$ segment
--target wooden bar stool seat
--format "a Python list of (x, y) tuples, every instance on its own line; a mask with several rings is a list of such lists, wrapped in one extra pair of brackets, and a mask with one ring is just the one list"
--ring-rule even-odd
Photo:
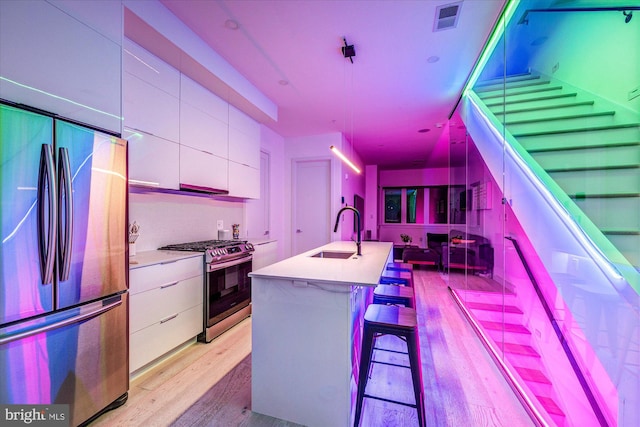
[(385, 270), (385, 271), (380, 278), (379, 283), (382, 284), (401, 285), (406, 286), (413, 287), (413, 273), (404, 271)]
[[(370, 304), (367, 309), (364, 316), (363, 338), (361, 354), (361, 360), (359, 368), (356, 408), (354, 423), (355, 427), (359, 426), (364, 398), (371, 398), (416, 408), (418, 415), (419, 427), (425, 427), (425, 419), (424, 392), (423, 387), (416, 311), (411, 308), (390, 305)], [(394, 335), (402, 339), (406, 342), (409, 359), (409, 366), (398, 365), (411, 370), (412, 382), (414, 392), (415, 404), (391, 400), (382, 397), (366, 394), (366, 388), (371, 364), (375, 362), (372, 357), (376, 338), (382, 335)]]
[(374, 289), (373, 304), (386, 304), (397, 305), (399, 304), (411, 308), (415, 308), (415, 296), (412, 288), (406, 286), (384, 285), (380, 284)]

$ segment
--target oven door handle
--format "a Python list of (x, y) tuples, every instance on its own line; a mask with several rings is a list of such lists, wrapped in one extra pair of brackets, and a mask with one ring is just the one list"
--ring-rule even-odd
[(215, 271), (229, 267), (235, 266), (252, 260), (252, 255), (250, 254), (239, 258), (228, 261), (220, 263), (209, 263), (207, 266), (207, 272), (211, 272)]

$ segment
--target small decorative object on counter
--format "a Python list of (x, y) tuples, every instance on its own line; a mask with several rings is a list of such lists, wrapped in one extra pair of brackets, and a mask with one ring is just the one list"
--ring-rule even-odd
[(412, 237), (406, 234), (401, 234), (400, 236), (403, 242), (408, 245), (409, 244), (412, 242)]
[(239, 239), (239, 224), (232, 224), (232, 227), (233, 239)]
[(139, 235), (140, 226), (134, 220), (134, 223), (129, 225), (129, 234), (128, 238), (129, 248), (129, 256), (135, 256), (136, 254), (136, 247), (135, 243)]

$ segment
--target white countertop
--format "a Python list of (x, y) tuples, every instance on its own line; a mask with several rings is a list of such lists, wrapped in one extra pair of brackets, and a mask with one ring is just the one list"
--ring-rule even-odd
[[(362, 256), (355, 255), (357, 249), (354, 241), (336, 241), (249, 273), (250, 277), (288, 279), (298, 281), (352, 285), (376, 286), (384, 270), (393, 246), (392, 242), (362, 242), (361, 252)], [(355, 254), (347, 259), (315, 258), (310, 256), (321, 251), (351, 251)]]
[(129, 258), (129, 268), (132, 269), (168, 262), (194, 257), (202, 257), (203, 253), (196, 252), (178, 251), (157, 250), (138, 252), (136, 255)]

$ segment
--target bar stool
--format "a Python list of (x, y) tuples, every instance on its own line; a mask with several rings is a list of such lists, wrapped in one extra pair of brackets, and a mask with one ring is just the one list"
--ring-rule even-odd
[(406, 286), (413, 287), (413, 276), (412, 272), (398, 271), (394, 271), (386, 270), (380, 278), (379, 283), (382, 284), (389, 284), (402, 285)]
[[(362, 413), (363, 398), (372, 398), (416, 408), (418, 415), (419, 427), (425, 427), (425, 419), (424, 392), (423, 388), (416, 311), (411, 308), (389, 305), (369, 304), (364, 316), (363, 339), (360, 364), (354, 427), (358, 427)], [(382, 335), (394, 335), (404, 340), (407, 344), (410, 366), (397, 365), (411, 370), (412, 381), (414, 392), (415, 404), (406, 403), (366, 394), (366, 387), (371, 364), (375, 362), (372, 358), (375, 343), (375, 339)]]
[(405, 286), (385, 285), (380, 284), (374, 289), (373, 304), (386, 304), (397, 305), (399, 304), (411, 308), (415, 308), (414, 302), (415, 298), (413, 288)]
[(386, 265), (386, 270), (394, 271), (398, 271), (413, 272), (413, 265), (409, 263), (399, 262), (391, 262)]

